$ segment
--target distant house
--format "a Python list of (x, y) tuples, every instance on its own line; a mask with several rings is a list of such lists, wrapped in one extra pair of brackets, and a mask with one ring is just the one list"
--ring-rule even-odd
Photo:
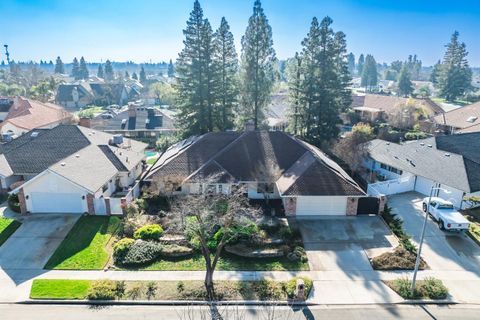
[(140, 97), (140, 92), (135, 87), (127, 86), (122, 83), (109, 83), (99, 82), (93, 83), (85, 82), (81, 82), (77, 84), (64, 84), (60, 85), (57, 92), (56, 102), (67, 108), (73, 108), (77, 109), (82, 108), (90, 104), (103, 105), (109, 105), (113, 104), (124, 105), (128, 102), (136, 100)]
[(366, 195), (353, 179), (332, 160), (316, 147), (282, 132), (276, 131), (258, 131), (248, 130), (244, 132), (224, 132), (208, 133), (198, 137), (193, 137), (178, 143), (164, 153), (145, 176), (145, 181), (149, 182), (163, 191), (173, 190), (173, 194), (180, 195), (210, 192), (224, 194), (229, 194), (232, 189), (240, 185), (246, 186), (246, 195), (251, 199), (275, 199), (283, 204), (286, 215), (295, 216), (344, 215), (357, 215), (359, 208), (359, 201)]
[(438, 129), (445, 131), (447, 133), (461, 133), (476, 132), (480, 132), (480, 102), (478, 102), (473, 104), (456, 109), (437, 116), (433, 119)]
[[(367, 94), (365, 95), (354, 95), (351, 108), (359, 115), (362, 121), (373, 122), (379, 120), (388, 121), (389, 117), (399, 112), (401, 108), (407, 105), (410, 99), (401, 97), (383, 95)], [(428, 117), (432, 117), (444, 113), (443, 109), (430, 99), (412, 99), (413, 102), (419, 107), (424, 110)]]
[(18, 195), (22, 213), (84, 213), (104, 215), (122, 213), (122, 205), (134, 199), (139, 194), (139, 185), (136, 181), (144, 169), (144, 151), (147, 144), (74, 125), (61, 125), (51, 129), (35, 129), (14, 140), (0, 146), (0, 180), (2, 189)]
[(88, 121), (81, 119), (84, 125), (91, 128), (111, 133), (121, 134), (127, 137), (147, 138), (149, 137), (158, 138), (159, 134), (175, 132), (175, 127), (173, 119), (164, 110), (157, 107), (148, 107), (137, 105), (133, 103), (129, 103), (128, 107), (123, 108), (118, 112), (114, 110), (103, 113)]
[(369, 157), (365, 164), (365, 168), (372, 183), (368, 185), (368, 193), (374, 195), (383, 194), (387, 195), (411, 191), (416, 191), (424, 195), (428, 196), (433, 185), (441, 186), (442, 190), (435, 190), (433, 195), (452, 201), (456, 207), (462, 208), (466, 206), (464, 198), (468, 196), (480, 196), (480, 146), (480, 133), (468, 133), (456, 135), (439, 136), (402, 144), (393, 143), (378, 139), (371, 141), (368, 146)]
[(0, 98), (0, 120), (3, 120), (0, 124), (0, 131), (2, 135), (15, 136), (19, 136), (35, 128), (52, 128), (60, 124), (70, 123), (72, 120), (72, 115), (60, 106), (49, 103), (45, 103), (21, 97), (15, 97), (11, 98)]

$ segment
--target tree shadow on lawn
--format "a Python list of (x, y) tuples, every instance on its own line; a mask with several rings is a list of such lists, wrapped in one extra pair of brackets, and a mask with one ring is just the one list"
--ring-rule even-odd
[(82, 216), (78, 221), (51, 257), (43, 269), (74, 269), (89, 270), (102, 269), (109, 260), (109, 254), (105, 250), (106, 245), (118, 227), (119, 221), (118, 217)]

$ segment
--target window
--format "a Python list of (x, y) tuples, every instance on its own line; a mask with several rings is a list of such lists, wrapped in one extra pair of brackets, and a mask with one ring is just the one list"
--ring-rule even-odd
[(218, 186), (218, 193), (221, 194), (223, 193), (223, 186), (224, 185), (220, 184)]
[(274, 184), (272, 183), (258, 183), (257, 188), (257, 193), (274, 193)]
[(177, 192), (181, 192), (182, 190), (182, 186), (181, 185), (175, 188), (176, 193)]
[(212, 194), (216, 192), (216, 185), (212, 184), (208, 184), (210, 185), (207, 185), (206, 192), (208, 194)]
[(380, 167), (383, 169), (399, 175), (402, 175), (403, 173), (403, 171), (394, 167), (381, 163), (380, 162)]

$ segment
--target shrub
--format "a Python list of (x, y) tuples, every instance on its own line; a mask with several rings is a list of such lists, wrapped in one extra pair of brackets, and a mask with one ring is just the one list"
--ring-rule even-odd
[(128, 238), (123, 238), (115, 243), (113, 247), (113, 257), (115, 262), (119, 262), (123, 260), (125, 256), (128, 252), (132, 245), (134, 244), (135, 240)]
[(163, 230), (161, 226), (157, 224), (149, 224), (151, 225), (146, 225), (142, 227), (141, 227), (135, 231), (134, 236), (135, 239), (150, 240), (158, 240), (162, 234)]
[(448, 289), (443, 285), (442, 281), (434, 278), (429, 277), (422, 281), (420, 286), (419, 287), (419, 292), (420, 292), (422, 296), (432, 299), (444, 299), (447, 297), (448, 293)]
[(254, 290), (256, 291), (257, 295), (260, 300), (279, 300), (282, 296), (282, 287), (280, 283), (273, 281), (264, 279), (264, 280), (259, 281), (254, 284)]
[(92, 300), (114, 300), (116, 296), (116, 284), (114, 281), (108, 280), (98, 280), (93, 282), (87, 294), (87, 299)]
[(160, 244), (152, 242), (138, 240), (133, 244), (132, 244), (130, 248), (122, 260), (117, 262), (123, 265), (139, 265), (146, 264), (153, 261), (157, 259), (161, 253), (162, 248)]
[(165, 244), (161, 246), (161, 255), (167, 257), (180, 257), (187, 256), (193, 253), (193, 249), (188, 247), (175, 244)]
[(137, 299), (141, 296), (142, 292), (142, 288), (139, 286), (134, 286), (136, 287), (132, 287), (127, 293), (128, 297), (132, 300), (136, 300)]
[(122, 298), (125, 294), (126, 289), (126, 285), (125, 281), (121, 280), (123, 281), (116, 281), (115, 288), (115, 295), (118, 299)]
[(179, 281), (177, 284), (176, 288), (178, 293), (181, 294), (183, 293), (185, 289), (185, 285), (183, 281)]
[[(413, 270), (415, 265), (416, 259), (416, 255), (402, 246), (398, 246), (393, 252), (386, 252), (380, 255), (373, 258), (371, 262), (372, 266), (375, 270)], [(427, 268), (427, 265), (423, 259), (421, 259), (420, 268), (421, 269)]]
[(396, 279), (392, 281), (392, 289), (398, 293), (402, 298), (407, 299), (417, 299), (421, 297), (421, 295), (419, 291), (418, 292), (418, 287), (412, 294), (412, 283), (409, 279), (405, 278), (400, 278), (402, 279)]
[(20, 207), (19, 199), (17, 194), (10, 194), (7, 200), (9, 208), (13, 211), (17, 213), (20, 213), (21, 210)]
[(292, 261), (300, 261), (304, 263), (308, 261), (308, 260), (305, 249), (303, 247), (299, 246), (296, 246), (293, 251), (287, 254), (287, 258)]
[[(283, 284), (283, 289), (286, 294), (289, 298), (294, 298), (295, 294), (297, 279), (300, 279), (296, 277), (291, 279)], [(305, 289), (305, 296), (308, 297), (308, 295), (313, 285), (313, 281), (309, 278), (303, 277), (299, 277), (304, 281)]]
[(411, 140), (424, 139), (428, 137), (429, 136), (425, 133), (421, 131), (410, 131), (405, 134), (405, 139), (407, 140)]
[(149, 300), (155, 296), (157, 290), (157, 286), (155, 282), (151, 281), (147, 283), (146, 290), (145, 294), (148, 300)]

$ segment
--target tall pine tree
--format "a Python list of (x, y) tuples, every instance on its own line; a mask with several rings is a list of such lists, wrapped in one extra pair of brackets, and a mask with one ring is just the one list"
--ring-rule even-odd
[(72, 65), (71, 76), (76, 80), (77, 80), (81, 79), (81, 75), (80, 70), (79, 63), (76, 57), (73, 60)]
[(138, 80), (138, 76), (136, 72), (133, 72), (132, 75), (132, 79), (139, 81)]
[(233, 111), (236, 107), (238, 102), (238, 81), (237, 77), (238, 67), (238, 59), (235, 47), (233, 34), (231, 32), (228, 23), (223, 16), (220, 26), (214, 34), (213, 43), (213, 62), (215, 77), (214, 75), (215, 115), (215, 125), (220, 131), (224, 131), (233, 127)]
[(88, 79), (89, 75), (89, 72), (87, 68), (86, 62), (83, 56), (82, 56), (80, 60), (79, 73), (79, 79)]
[(355, 56), (352, 52), (348, 54), (348, 68), (351, 76), (353, 76), (355, 73), (355, 66), (356, 68), (355, 60)]
[(111, 60), (106, 60), (104, 69), (105, 79), (105, 80), (110, 81), (114, 80), (114, 72), (112, 64), (110, 61)]
[(357, 72), (360, 77), (362, 76), (364, 64), (365, 64), (365, 59), (364, 54), (361, 54), (359, 57), (357, 65)]
[(55, 66), (54, 73), (59, 74), (64, 74), (65, 72), (64, 64), (63, 63), (60, 57), (58, 56), (56, 60)]
[(407, 64), (403, 64), (403, 66), (399, 75), (398, 80), (398, 94), (406, 97), (413, 93), (414, 89), (413, 84), (411, 80), (410, 72)]
[(377, 65), (375, 60), (373, 56), (369, 54), (368, 54), (365, 59), (365, 63), (363, 67), (361, 78), (361, 85), (366, 88), (366, 91), (372, 91), (373, 87), (376, 87), (378, 83), (378, 78)]
[(103, 80), (104, 76), (104, 71), (102, 65), (103, 64), (99, 64), (97, 72), (97, 77), (102, 78)]
[(444, 57), (440, 73), (438, 79), (438, 86), (440, 90), (440, 95), (449, 101), (453, 101), (462, 96), (470, 90), (471, 90), (472, 71), (466, 58), (468, 54), (465, 43), (459, 43), (459, 34), (456, 30), (451, 38), (450, 43), (446, 45), (447, 50)]
[(146, 84), (146, 80), (147, 80), (145, 71), (144, 66), (141, 66), (141, 69), (139, 75), (139, 79), (140, 83), (144, 84), (145, 82)]
[(172, 60), (173, 59), (170, 59), (167, 70), (167, 74), (169, 78), (173, 78), (175, 74), (175, 71), (174, 66)]
[(260, 0), (256, 0), (253, 9), (253, 14), (249, 19), (248, 25), (245, 34), (242, 38), (241, 42), (242, 46), (241, 65), (241, 88), (242, 110), (239, 111), (244, 121), (250, 118), (254, 120), (255, 130), (261, 124), (264, 118), (264, 110), (270, 101), (275, 78), (274, 66), (276, 62), (275, 52), (273, 48), (272, 30), (267, 18), (264, 13)]

